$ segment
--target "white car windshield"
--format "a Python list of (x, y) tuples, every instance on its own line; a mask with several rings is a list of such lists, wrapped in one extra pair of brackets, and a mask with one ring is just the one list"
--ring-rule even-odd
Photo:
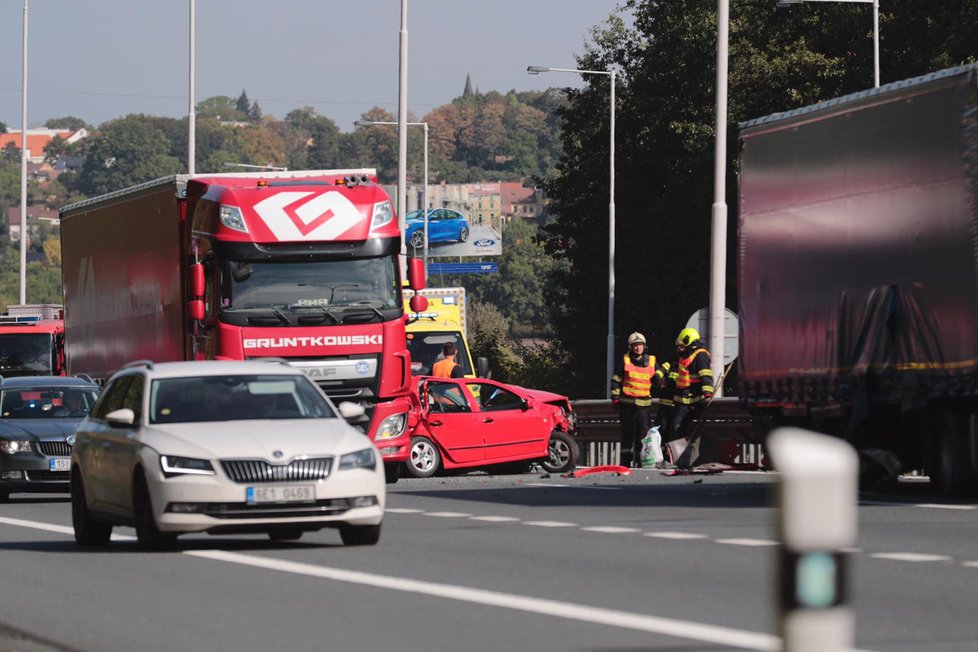
[(150, 424), (262, 419), (283, 419), (328, 418), (337, 416), (326, 400), (305, 376), (265, 375), (224, 375), (157, 379), (152, 384), (150, 399)]

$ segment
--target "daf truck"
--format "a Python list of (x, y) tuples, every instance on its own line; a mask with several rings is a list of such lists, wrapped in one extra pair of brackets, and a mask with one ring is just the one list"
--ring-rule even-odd
[[(409, 452), (407, 425), (411, 371), (405, 335), (399, 258), (402, 238), (390, 199), (370, 169), (172, 176), (70, 205), (61, 210), (65, 332), (68, 371), (103, 380), (130, 361), (283, 359), (306, 372), (335, 402), (349, 401), (361, 405), (364, 413), (355, 422), (375, 443), (384, 459), (391, 482)], [(423, 289), (423, 264), (412, 258), (406, 264), (411, 288)]]

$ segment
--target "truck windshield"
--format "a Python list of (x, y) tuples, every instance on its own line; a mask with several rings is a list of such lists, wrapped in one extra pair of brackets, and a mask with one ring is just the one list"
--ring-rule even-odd
[(383, 313), (402, 307), (393, 256), (364, 259), (299, 262), (226, 261), (222, 268), (221, 279), (220, 308), (222, 313), (232, 313), (238, 311), (265, 311), (278, 315), (291, 323), (294, 315), (328, 318), (337, 323), (345, 320), (345, 313), (360, 312), (382, 319), (389, 319)]
[(0, 335), (0, 375), (6, 376), (29, 375), (48, 375), (52, 373), (52, 335), (48, 333), (5, 333)]
[(462, 368), (463, 374), (469, 375), (473, 374), (466, 345), (458, 331), (433, 331), (431, 332), (409, 333), (407, 342), (412, 364), (412, 373), (416, 375), (429, 375), (435, 362), (442, 358), (442, 348), (445, 343), (450, 342), (454, 344), (457, 350), (456, 361)]

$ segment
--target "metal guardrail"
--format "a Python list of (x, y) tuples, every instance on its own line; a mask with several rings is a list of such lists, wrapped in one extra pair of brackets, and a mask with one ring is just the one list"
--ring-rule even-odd
[[(713, 462), (737, 468), (766, 468), (761, 444), (756, 440), (751, 416), (736, 397), (715, 398), (698, 425), (696, 420), (691, 427), (696, 428), (702, 442), (700, 462)], [(598, 399), (585, 399), (572, 402), (576, 417), (576, 438), (581, 446), (581, 465), (616, 464), (618, 460), (620, 429), (618, 414), (610, 400)], [(658, 410), (658, 401), (654, 399), (651, 414), (654, 418)]]

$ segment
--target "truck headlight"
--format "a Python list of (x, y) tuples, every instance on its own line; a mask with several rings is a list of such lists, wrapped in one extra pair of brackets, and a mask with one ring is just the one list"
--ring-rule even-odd
[(399, 413), (385, 418), (380, 424), (377, 429), (375, 437), (375, 441), (381, 441), (396, 438), (402, 435), (405, 431), (407, 420), (407, 413)]
[(393, 218), (393, 209), (390, 201), (382, 201), (384, 202), (379, 202), (374, 205), (371, 223), (371, 229), (380, 227), (391, 222)]
[(32, 451), (31, 442), (24, 440), (12, 440), (0, 439), (0, 452), (10, 455), (21, 453), (29, 453)]
[(342, 455), (340, 459), (339, 470), (343, 470), (359, 468), (366, 468), (373, 469), (376, 465), (376, 456), (373, 448), (368, 448), (352, 453)]
[(239, 207), (228, 205), (221, 205), (219, 212), (220, 222), (225, 226), (230, 229), (245, 233), (249, 233), (241, 211)]
[(160, 459), (162, 469), (165, 476), (170, 477), (187, 474), (196, 475), (214, 475), (215, 473), (212, 465), (208, 460), (177, 456), (162, 455)]

